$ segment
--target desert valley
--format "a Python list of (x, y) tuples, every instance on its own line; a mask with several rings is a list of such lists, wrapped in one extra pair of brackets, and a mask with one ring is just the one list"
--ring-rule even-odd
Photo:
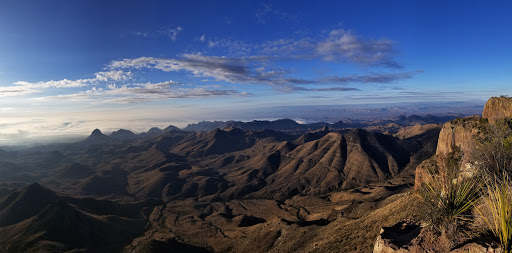
[(328, 252), (385, 253), (512, 253), (512, 46), (512, 2), (392, 0), (329, 1), (243, 0), (145, 0), (0, 0), (0, 253), (155, 253), (168, 252), (263, 253)]
[[(414, 190), (415, 180), (426, 162), (459, 149), (467, 156), (470, 152), (470, 142), (476, 138), (476, 126), (468, 127), (468, 121), (478, 125), (484, 119), (479, 116), (453, 120), (445, 124), (416, 116), (383, 125), (376, 124), (362, 128), (345, 128), (342, 123), (302, 125), (289, 120), (250, 122), (228, 124), (210, 131), (186, 131), (170, 126), (163, 130), (154, 128), (145, 133), (135, 134), (127, 130), (118, 130), (106, 136), (96, 129), (85, 140), (67, 144), (54, 144), (13, 151), (1, 151), (0, 204), (0, 251), (11, 252), (302, 252), (371, 252), (380, 229), (410, 218), (419, 219), (423, 203)], [(511, 99), (495, 98), (507, 102), (493, 112), (484, 112), (484, 116), (496, 118), (512, 117)]]

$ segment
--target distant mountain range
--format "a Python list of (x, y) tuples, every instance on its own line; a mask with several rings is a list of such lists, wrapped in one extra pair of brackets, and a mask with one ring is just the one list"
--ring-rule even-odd
[(335, 123), (319, 122), (304, 124), (300, 124), (293, 120), (289, 119), (281, 119), (273, 121), (261, 120), (255, 120), (250, 122), (234, 121), (204, 121), (194, 124), (190, 124), (182, 129), (186, 131), (202, 131), (204, 132), (214, 130), (215, 128), (224, 129), (232, 127), (239, 128), (245, 130), (271, 130), (289, 132), (304, 132), (316, 130), (326, 126), (332, 129), (340, 130), (350, 128), (364, 128), (373, 127), (372, 131), (379, 130), (376, 126), (381, 126), (385, 128), (388, 126), (387, 130), (391, 130), (390, 124), (396, 124), (400, 127), (429, 124), (441, 124), (447, 121), (457, 118), (457, 115), (449, 116), (438, 116), (428, 115), (422, 116), (414, 115), (406, 116), (402, 115), (396, 118), (387, 120), (363, 120), (339, 121)]
[[(46, 145), (15, 151), (0, 151), (0, 252), (64, 252), (68, 251), (105, 252), (159, 252), (176, 250), (187, 252), (228, 251), (231, 246), (243, 251), (254, 251), (238, 233), (269, 222), (278, 215), (287, 227), (296, 224), (328, 224), (336, 218), (307, 218), (308, 211), (288, 202), (303, 196), (327, 196), (336, 192), (349, 190), (414, 174), (415, 166), (435, 152), (440, 125), (419, 125), (440, 122), (448, 118), (409, 116), (387, 121), (300, 124), (292, 120), (205, 122), (189, 125), (183, 131), (171, 125), (165, 129), (151, 128), (148, 132), (137, 134), (123, 128), (106, 136), (97, 128), (85, 139), (76, 143)], [(355, 215), (356, 205), (351, 202), (342, 206), (347, 214)], [(234, 233), (236, 240), (229, 239), (222, 233)], [(386, 194), (402, 187), (385, 189)], [(360, 129), (353, 126), (364, 126), (375, 131)], [(394, 137), (389, 131), (398, 133)]]

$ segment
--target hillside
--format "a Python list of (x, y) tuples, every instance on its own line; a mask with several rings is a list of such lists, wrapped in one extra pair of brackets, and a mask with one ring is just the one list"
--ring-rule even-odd
[[(510, 175), (509, 165), (512, 160), (508, 141), (511, 137), (512, 98), (502, 96), (489, 99), (484, 108), (482, 117), (478, 115), (451, 120), (443, 125), (438, 137), (436, 153), (428, 159), (423, 161), (416, 169), (415, 176), (415, 193), (422, 198), (419, 202), (423, 204), (429, 215), (424, 211), (418, 210), (415, 216), (420, 217), (421, 221), (404, 220), (391, 226), (385, 225), (378, 235), (373, 253), (396, 252), (438, 251), (445, 252), (500, 252), (506, 245), (503, 240), (498, 240), (492, 229), (484, 225), (475, 225), (486, 219), (495, 222), (496, 216), (489, 217), (490, 211), (485, 208), (505, 208), (509, 206), (508, 202), (501, 202), (494, 204), (488, 201), (492, 196), (494, 187), (500, 187), (507, 179), (506, 175)], [(457, 202), (448, 202), (449, 197), (456, 199), (467, 206), (468, 210), (463, 213), (464, 218), (449, 215), (456, 208)], [(466, 182), (474, 182), (473, 188), (465, 188), (467, 194), (475, 190), (475, 202), (462, 194), (462, 188)], [(509, 197), (509, 189), (500, 195), (500, 201)], [(429, 203), (429, 197), (439, 193), (433, 203)], [(502, 224), (507, 224), (509, 217), (500, 217)], [(457, 228), (450, 232), (447, 227)], [(436, 238), (437, 242), (431, 242), (432, 238)], [(501, 224), (493, 223), (500, 228)], [(453, 203), (452, 207), (445, 203)], [(445, 234), (438, 232), (444, 230)], [(497, 207), (501, 205), (506, 207)]]
[[(310, 250), (316, 249), (317, 240), (325, 240), (322, 248), (328, 251), (336, 251), (333, 243), (337, 240), (357, 240), (345, 229), (339, 234), (345, 238), (328, 236), (330, 229), (340, 229), (358, 219), (368, 226), (366, 215), (401, 200), (394, 195), (407, 192), (413, 181), (414, 169), (420, 162), (434, 154), (440, 127), (416, 125), (398, 132), (396, 136), (359, 129), (334, 130), (324, 126), (314, 130), (295, 133), (297, 124), (287, 121), (294, 131), (258, 130), (246, 130), (234, 127), (203, 132), (182, 131), (172, 127), (163, 130), (153, 129), (140, 135), (123, 129), (106, 135), (95, 129), (85, 141), (3, 153), (0, 162), (5, 164), (2, 171), (5, 177), (0, 178), (0, 231), (3, 249), (14, 252), (20, 252), (37, 250), (43, 252), (62, 252), (81, 249), (92, 252), (156, 252), (163, 250), (204, 251), (297, 251), (301, 245)], [(403, 212), (390, 215), (390, 223), (404, 216)], [(357, 249), (366, 249), (372, 245), (365, 240)], [(301, 234), (307, 232), (311, 236), (300, 244)], [(344, 241), (339, 248), (352, 247), (350, 241)], [(254, 239), (261, 243), (262, 248), (253, 248)], [(63, 217), (69, 222), (59, 224), (55, 221)], [(378, 227), (372, 225), (366, 238)], [(20, 245), (18, 251), (12, 245)], [(65, 234), (58, 231), (72, 231)], [(36, 181), (40, 184), (27, 184)]]

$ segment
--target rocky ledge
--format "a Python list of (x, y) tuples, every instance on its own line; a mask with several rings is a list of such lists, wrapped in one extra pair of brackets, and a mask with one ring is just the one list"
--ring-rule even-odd
[[(413, 219), (409, 219), (400, 222), (390, 227), (383, 227), (376, 239), (373, 252), (376, 253), (412, 253), (437, 252), (441, 249), (432, 247), (436, 247), (435, 243), (430, 240), (427, 229), (422, 226), (420, 222), (414, 221)], [(446, 252), (453, 253), (500, 253), (503, 251), (495, 246), (484, 245), (473, 242), (469, 242), (454, 249)]]

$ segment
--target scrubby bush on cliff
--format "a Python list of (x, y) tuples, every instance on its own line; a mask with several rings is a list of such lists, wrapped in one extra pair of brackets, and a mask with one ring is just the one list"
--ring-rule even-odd
[(486, 179), (486, 184), (482, 193), (481, 203), (477, 206), (476, 210), (480, 217), (477, 217), (485, 222), (481, 233), (490, 235), (503, 248), (504, 252), (512, 252), (512, 152), (512, 121), (507, 119), (499, 119), (494, 123), (486, 126), (484, 134), (477, 140), (476, 161), (482, 176)]
[(512, 252), (512, 183), (508, 176), (506, 175), (500, 178), (495, 177), (492, 181), (488, 181), (486, 188), (484, 197), (482, 197), (482, 203), (478, 206), (477, 210), (481, 217), (485, 222), (487, 228), (495, 238), (494, 238), (500, 245), (504, 251), (506, 253)]
[(481, 172), (490, 178), (499, 177), (505, 175), (512, 176), (512, 121), (506, 120), (500, 120), (493, 124), (487, 125), (484, 133), (481, 137), (477, 139), (476, 160)]
[[(459, 177), (457, 166), (453, 165), (449, 162), (454, 167), (433, 170), (424, 177), (422, 184), (417, 193), (424, 203), (425, 207), (424, 213), (425, 219), (433, 230), (436, 231), (439, 237), (449, 243), (448, 248), (455, 246), (463, 240), (461, 236), (471, 220), (471, 212), (473, 207), (479, 198), (480, 188), (479, 182), (476, 177), (466, 178)], [(442, 174), (435, 173), (437, 171), (446, 171)]]

